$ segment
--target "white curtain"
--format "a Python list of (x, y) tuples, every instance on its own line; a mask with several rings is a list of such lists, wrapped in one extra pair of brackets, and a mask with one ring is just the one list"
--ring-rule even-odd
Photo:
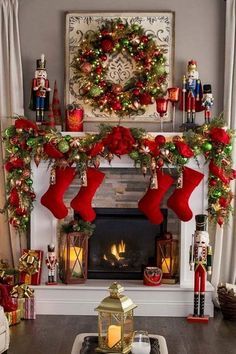
[[(226, 20), (225, 43), (225, 71), (224, 94), (224, 116), (229, 128), (236, 129), (236, 0), (226, 0)], [(217, 226), (215, 237), (215, 243), (214, 256), (212, 280), (212, 283), (216, 288), (219, 282), (223, 282), (236, 283), (236, 214), (230, 217), (229, 223), (222, 228)], [(236, 168), (236, 143), (234, 139), (233, 150), (233, 167)], [(236, 186), (235, 182), (232, 182), (231, 187), (234, 195), (236, 196)], [(236, 200), (234, 198), (233, 207), (236, 211)]]
[[(0, 208), (2, 208), (5, 202), (4, 171), (3, 165), (4, 155), (4, 148), (2, 144), (2, 138), (1, 133), (5, 128), (13, 123), (12, 115), (23, 115), (23, 86), (22, 69), (20, 45), (20, 41), (18, 21), (18, 0), (0, 0), (0, 24), (1, 28), (0, 35), (0, 129), (0, 182)], [(7, 258), (10, 264), (17, 263), (20, 251), (20, 244), (18, 236), (15, 233), (9, 226), (6, 215), (0, 215), (0, 258)]]

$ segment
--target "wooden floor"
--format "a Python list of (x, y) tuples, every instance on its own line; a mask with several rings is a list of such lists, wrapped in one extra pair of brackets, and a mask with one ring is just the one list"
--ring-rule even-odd
[[(236, 354), (236, 322), (223, 320), (221, 313), (217, 311), (214, 319), (210, 319), (209, 324), (188, 324), (185, 318), (149, 317), (139, 317), (135, 319), (135, 329), (144, 329), (151, 333), (160, 334), (166, 338), (169, 354)], [(77, 334), (85, 332), (97, 332), (96, 316), (46, 316), (40, 315), (34, 320), (23, 321), (19, 324), (10, 328), (11, 336), (11, 342), (8, 354), (70, 354), (73, 342)]]

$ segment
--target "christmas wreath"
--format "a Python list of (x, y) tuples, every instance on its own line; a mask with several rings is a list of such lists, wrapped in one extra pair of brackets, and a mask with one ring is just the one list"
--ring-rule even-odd
[[(144, 29), (141, 25), (134, 23), (130, 25), (120, 19), (107, 21), (94, 33), (82, 42), (75, 56), (72, 61), (71, 65), (75, 72), (74, 79), (80, 84), (79, 98), (84, 100), (85, 103), (89, 103), (96, 109), (110, 114), (114, 113), (119, 116), (138, 115), (145, 113), (145, 106), (153, 103), (157, 97), (161, 97), (165, 94), (167, 87), (167, 75), (165, 61), (164, 50), (158, 47), (151, 34), (146, 34)], [(132, 77), (126, 81), (123, 86), (119, 83), (115, 83), (107, 79), (107, 74), (109, 66), (109, 58), (121, 54), (135, 63), (135, 70)]]
[[(151, 188), (155, 189), (156, 177), (164, 179), (164, 183), (173, 184), (172, 177), (158, 176), (162, 167), (171, 165), (177, 168), (180, 173), (189, 174), (190, 170), (186, 165), (191, 157), (197, 159), (201, 154), (209, 164), (208, 195), (208, 211), (209, 219), (221, 225), (226, 221), (232, 210), (231, 204), (232, 196), (230, 181), (236, 178), (236, 172), (232, 167), (232, 147), (233, 131), (225, 129), (222, 117), (212, 120), (211, 124), (200, 126), (196, 132), (191, 131), (182, 136), (175, 136), (167, 141), (163, 135), (149, 136), (143, 129), (129, 128), (118, 126), (101, 125), (99, 133), (86, 134), (82, 137), (74, 137), (56, 132), (50, 128), (38, 128), (35, 124), (24, 118), (17, 119), (14, 125), (7, 128), (4, 133), (5, 150), (6, 154), (5, 168), (7, 172), (7, 198), (5, 206), (2, 211), (7, 211), (9, 215), (9, 221), (18, 231), (26, 230), (35, 197), (31, 175), (31, 163), (33, 159), (37, 166), (42, 159), (50, 162), (52, 166), (52, 185), (55, 178), (55, 169), (71, 174), (72, 180), (75, 174), (75, 166), (83, 182), (85, 172), (87, 171), (87, 178), (92, 178), (92, 189), (96, 189), (104, 177), (102, 172), (97, 169), (100, 163), (100, 158), (106, 158), (110, 163), (115, 155), (119, 156), (127, 154), (133, 159), (135, 166), (140, 168), (144, 176), (149, 170), (151, 177)], [(194, 179), (201, 179), (200, 173), (196, 171)], [(86, 188), (81, 193), (88, 195)], [(95, 217), (91, 209), (91, 220)], [(96, 178), (91, 177), (96, 172)]]

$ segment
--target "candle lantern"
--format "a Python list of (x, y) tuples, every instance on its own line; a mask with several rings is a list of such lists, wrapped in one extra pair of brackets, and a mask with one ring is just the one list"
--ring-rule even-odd
[(83, 131), (83, 125), (84, 111), (82, 107), (78, 105), (72, 104), (70, 105), (68, 105), (66, 111), (66, 130), (70, 132), (79, 132)]
[(71, 284), (82, 283), (86, 281), (87, 277), (87, 265), (88, 243), (88, 234), (81, 232), (72, 232), (70, 233), (63, 233), (60, 238), (59, 251), (59, 275), (62, 282), (67, 284)]
[(109, 287), (110, 294), (111, 295), (103, 299), (99, 305), (95, 310), (98, 311), (98, 345), (97, 351), (104, 353), (129, 353), (131, 349), (133, 333), (133, 311), (137, 306), (133, 303), (131, 299), (121, 293), (124, 289), (122, 286), (115, 282)]
[(161, 239), (157, 240), (156, 245), (157, 243), (157, 253), (156, 251), (157, 257), (157, 267), (159, 267), (162, 271), (162, 283), (176, 283), (178, 279), (178, 272), (179, 264), (178, 257), (178, 240), (170, 238), (171, 239)]

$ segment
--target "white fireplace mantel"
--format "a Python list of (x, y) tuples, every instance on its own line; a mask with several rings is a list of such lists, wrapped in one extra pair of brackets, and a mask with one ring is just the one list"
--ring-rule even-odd
[[(120, 282), (125, 286), (126, 292), (138, 306), (137, 315), (162, 316), (185, 316), (193, 312), (193, 273), (189, 269), (189, 250), (193, 233), (195, 229), (195, 221), (193, 217), (189, 222), (181, 222), (180, 263), (180, 284), (172, 285), (167, 285), (163, 284), (158, 287), (150, 287), (142, 285), (142, 281), (132, 280), (124, 280)], [(39, 314), (70, 314), (93, 315), (95, 306), (99, 303), (101, 299), (107, 295), (107, 289), (112, 280), (95, 280), (89, 279), (85, 284), (73, 285), (67, 285), (61, 284), (54, 286), (49, 286), (43, 285), (35, 286), (36, 304), (36, 312)], [(41, 249), (46, 255), (47, 249), (47, 245), (52, 242), (57, 246), (57, 221), (48, 209), (41, 205), (40, 201), (41, 197), (48, 189), (50, 173), (47, 163), (41, 163), (38, 168), (32, 163), (34, 187), (36, 195), (36, 199), (31, 216), (31, 249)], [(193, 158), (188, 162), (188, 167), (199, 170), (204, 174), (204, 178), (200, 184), (194, 191), (191, 196), (189, 203), (194, 215), (206, 212), (207, 206), (207, 189), (208, 167), (200, 160), (198, 165)], [(106, 160), (102, 160), (101, 167), (106, 168), (129, 168), (134, 167), (133, 161), (126, 155), (121, 158), (115, 157), (112, 161), (111, 166)], [(213, 317), (213, 309), (212, 296), (213, 288), (208, 281), (206, 293), (205, 313)], [(46, 265), (43, 263), (42, 279), (41, 283), (44, 284), (47, 279), (47, 272)], [(168, 138), (172, 135), (176, 135), (176, 133), (168, 133)]]

